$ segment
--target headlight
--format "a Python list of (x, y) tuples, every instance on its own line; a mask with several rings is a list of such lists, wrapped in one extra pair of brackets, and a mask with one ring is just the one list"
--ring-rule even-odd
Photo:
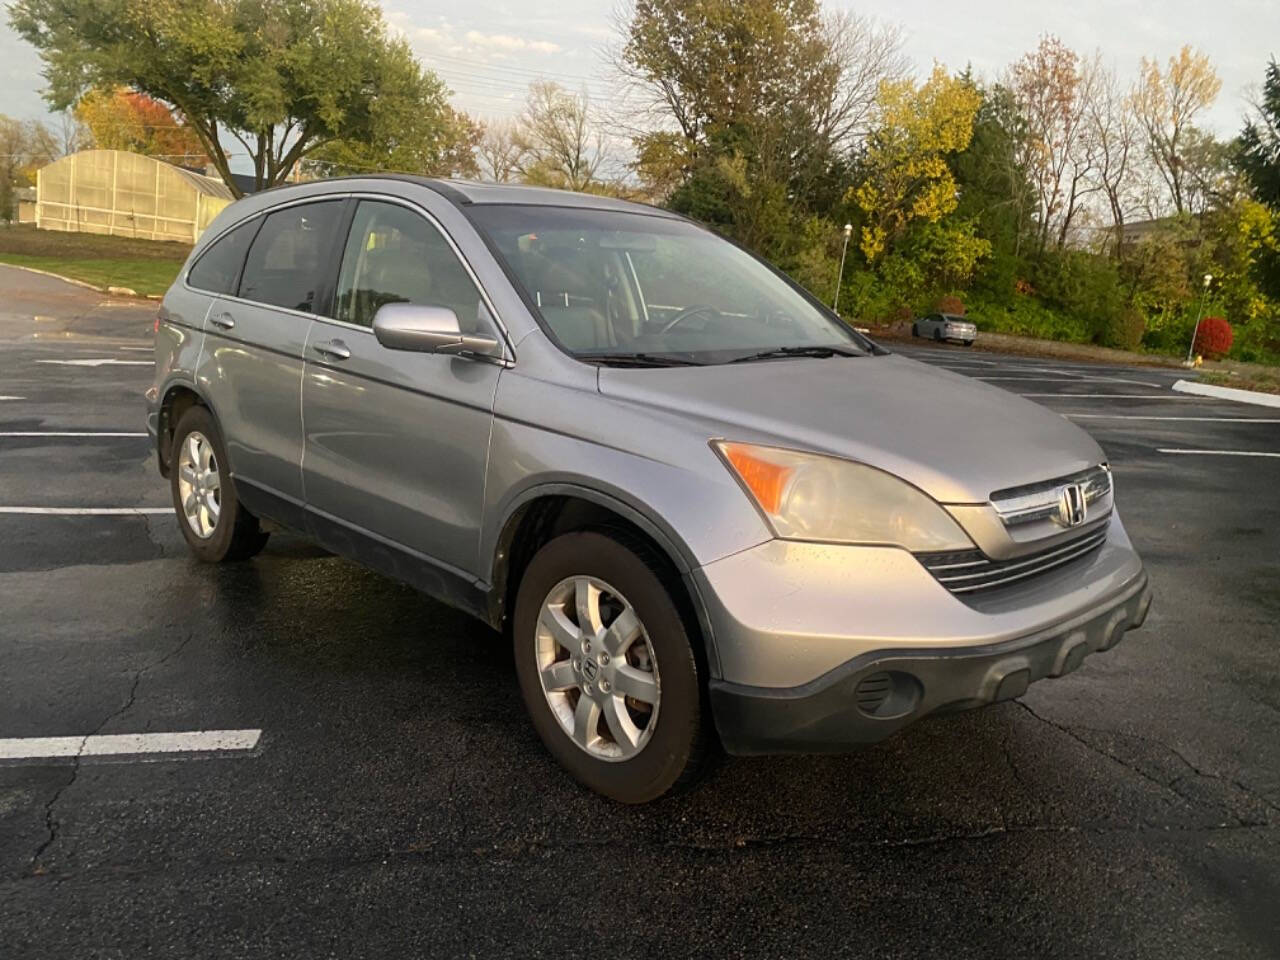
[(913, 551), (967, 550), (974, 546), (959, 526), (936, 502), (908, 483), (876, 468), (837, 458), (771, 447), (719, 441), (715, 447), (764, 514), (778, 538), (844, 543), (891, 544)]

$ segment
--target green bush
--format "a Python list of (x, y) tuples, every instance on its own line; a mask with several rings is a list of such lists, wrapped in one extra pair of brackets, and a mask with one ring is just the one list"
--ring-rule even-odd
[(1132, 305), (1119, 311), (1109, 318), (1103, 332), (1101, 341), (1104, 346), (1131, 351), (1136, 351), (1141, 348), (1145, 331), (1145, 318), (1141, 310)]
[(992, 302), (970, 302), (966, 319), (975, 322), (980, 330), (1068, 342), (1090, 342), (1090, 330), (1082, 318), (1065, 314), (1042, 303), (1035, 298), (1019, 296), (1008, 306)]

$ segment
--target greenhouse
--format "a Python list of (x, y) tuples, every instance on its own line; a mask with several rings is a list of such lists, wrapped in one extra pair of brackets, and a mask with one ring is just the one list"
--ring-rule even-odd
[(215, 216), (235, 198), (226, 185), (219, 180), (139, 154), (113, 150), (88, 150), (62, 157), (37, 172), (36, 223), (40, 229), (95, 233), (159, 240), (194, 242)]

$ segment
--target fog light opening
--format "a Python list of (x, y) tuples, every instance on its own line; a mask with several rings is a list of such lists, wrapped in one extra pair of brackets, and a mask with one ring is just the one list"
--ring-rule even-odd
[(920, 701), (923, 691), (920, 682), (912, 675), (897, 671), (877, 671), (862, 678), (854, 691), (858, 708), (863, 714), (880, 719), (893, 719), (908, 715), (915, 710)]

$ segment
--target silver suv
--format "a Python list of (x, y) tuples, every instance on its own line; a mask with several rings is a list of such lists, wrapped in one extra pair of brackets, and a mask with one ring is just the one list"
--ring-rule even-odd
[(1113, 507), (1112, 476), (1095, 441), (1060, 416), (996, 388), (894, 355), (854, 331), (772, 267), (685, 218), (636, 204), (554, 191), (394, 177), (367, 177), (272, 189), (229, 206), (206, 232), (160, 307), (148, 421), (185, 540), (207, 562), (243, 560), (261, 550), (270, 530), (286, 527), (510, 632), (522, 697), (546, 748), (585, 785), (624, 802), (648, 801), (691, 779), (714, 743), (735, 754), (842, 750), (881, 740), (924, 715), (1016, 698), (1036, 679), (1065, 674), (1142, 623), (1151, 600), (1145, 572)]

